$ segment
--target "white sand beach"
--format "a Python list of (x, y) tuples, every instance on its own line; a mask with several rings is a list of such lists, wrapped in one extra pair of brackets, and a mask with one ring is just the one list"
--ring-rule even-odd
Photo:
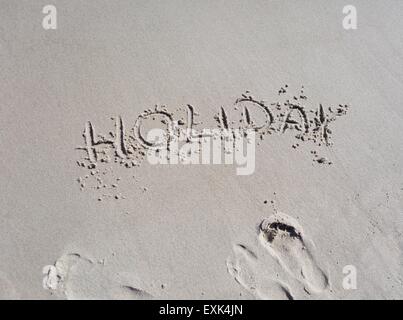
[[(403, 2), (398, 0), (334, 0), (172, 1), (86, 0), (18, 1), (0, 0), (0, 299), (403, 299), (403, 37)], [(176, 133), (191, 126), (197, 134), (180, 142), (179, 146), (202, 143), (196, 135), (206, 129), (221, 133), (226, 129), (249, 130), (254, 133), (239, 135), (254, 145), (250, 152), (250, 172), (239, 174), (240, 162), (184, 164), (188, 151), (179, 152), (178, 163), (151, 164), (147, 132), (158, 127), (175, 141)], [(45, 29), (43, 24), (45, 5), (57, 8), (57, 28)], [(345, 5), (354, 5), (357, 15), (357, 29), (344, 29)], [(157, 153), (173, 149), (168, 144)], [(230, 159), (236, 153), (223, 151)]]

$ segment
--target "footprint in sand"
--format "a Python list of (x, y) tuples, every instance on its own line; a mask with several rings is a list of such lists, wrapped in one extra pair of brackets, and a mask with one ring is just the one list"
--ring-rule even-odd
[(320, 268), (316, 262), (312, 253), (309, 242), (304, 236), (302, 228), (294, 218), (282, 213), (277, 213), (263, 220), (259, 227), (259, 241), (263, 246), (278, 262), (287, 272), (304, 285), (304, 289), (308, 292), (321, 293), (329, 287), (329, 280), (326, 274)]
[(70, 253), (63, 256), (56, 261), (54, 265), (45, 266), (43, 269), (44, 276), (43, 283), (44, 288), (59, 296), (65, 297), (72, 300), (79, 299), (127, 299), (131, 300), (150, 299), (153, 297), (145, 291), (141, 289), (136, 285), (129, 284), (119, 277), (119, 275), (109, 274), (104, 270), (103, 265), (94, 262), (90, 259), (76, 253)]
[(258, 264), (258, 258), (252, 250), (241, 244), (238, 244), (233, 247), (233, 255), (227, 259), (227, 269), (229, 273), (235, 280), (238, 283), (247, 291), (257, 299), (272, 300), (293, 300), (294, 298), (288, 286), (281, 281), (266, 276), (257, 270)]

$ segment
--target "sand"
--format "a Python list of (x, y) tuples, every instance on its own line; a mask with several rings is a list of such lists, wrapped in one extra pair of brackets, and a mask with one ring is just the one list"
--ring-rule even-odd
[[(1, 158), (0, 185), (0, 299), (402, 299), (403, 164), (403, 78), (402, 1), (355, 0), (359, 22), (356, 30), (345, 30), (342, 26), (344, 1), (299, 0), (275, 1), (71, 1), (52, 0), (57, 10), (57, 30), (44, 30), (42, 25), (44, 1), (0, 1), (0, 142)], [(237, 176), (237, 164), (151, 164), (148, 160), (146, 130), (157, 127), (170, 131), (172, 123), (185, 129), (191, 120), (195, 130), (247, 127), (257, 134), (253, 173)]]

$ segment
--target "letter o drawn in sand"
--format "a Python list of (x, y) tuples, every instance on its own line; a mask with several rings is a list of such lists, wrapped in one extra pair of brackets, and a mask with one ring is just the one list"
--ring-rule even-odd
[(133, 132), (135, 138), (144, 148), (148, 149), (153, 148), (158, 148), (162, 146), (158, 145), (155, 145), (149, 141), (145, 138), (141, 131), (142, 124), (144, 120), (146, 120), (155, 116), (161, 116), (166, 118), (167, 122), (166, 127), (167, 125), (167, 140), (166, 144), (168, 149), (169, 149), (170, 142), (174, 134), (174, 130), (173, 119), (172, 115), (164, 109), (159, 110), (156, 106), (154, 110), (149, 110), (140, 115), (137, 119), (134, 125)]

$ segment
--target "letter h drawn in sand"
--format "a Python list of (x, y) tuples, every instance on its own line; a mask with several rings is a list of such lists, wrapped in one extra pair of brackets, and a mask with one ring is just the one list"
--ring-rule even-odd
[(83, 135), (85, 143), (85, 147), (78, 147), (77, 150), (85, 150), (87, 153), (89, 162), (94, 165), (98, 160), (98, 152), (106, 152), (103, 150), (99, 150), (99, 146), (110, 146), (114, 147), (116, 155), (117, 156), (123, 159), (127, 157), (127, 152), (124, 139), (124, 126), (122, 118), (119, 115), (115, 120), (115, 134), (113, 140), (107, 139), (103, 137), (96, 141), (95, 135), (95, 131), (91, 121), (87, 121), (85, 125), (85, 129)]

